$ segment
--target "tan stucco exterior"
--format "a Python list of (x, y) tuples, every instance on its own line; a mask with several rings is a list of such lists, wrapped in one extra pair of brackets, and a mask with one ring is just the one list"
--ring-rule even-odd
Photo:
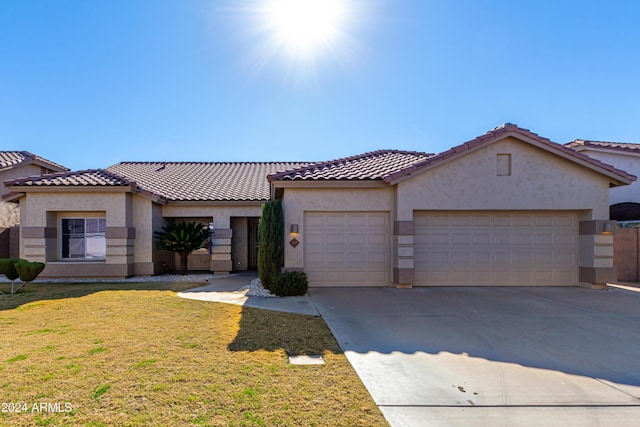
[[(385, 260), (376, 264), (382, 273), (376, 276), (382, 285), (409, 287), (415, 283), (415, 217), (434, 212), (449, 212), (452, 218), (466, 212), (508, 212), (516, 216), (529, 213), (568, 212), (577, 228), (570, 234), (573, 268), (569, 285), (582, 284), (589, 285), (605, 283), (614, 275), (612, 236), (606, 233), (609, 210), (609, 186), (621, 184), (606, 171), (568, 153), (527, 137), (509, 136), (456, 150), (436, 162), (427, 162), (405, 174), (395, 174), (389, 180), (276, 180), (272, 183), (272, 197), (282, 197), (285, 220), (285, 270), (305, 270), (305, 239), (308, 222), (354, 220), (377, 221), (376, 230), (369, 232), (362, 226), (350, 236), (351, 242), (377, 239), (378, 247), (363, 256)], [(176, 256), (155, 250), (153, 234), (170, 220), (195, 221), (212, 226), (210, 246), (190, 255), (190, 269), (224, 273), (249, 268), (249, 248), (256, 243), (251, 226), (261, 214), (261, 202), (205, 201), (182, 202), (168, 201), (125, 186), (106, 186), (99, 189), (51, 187), (42, 189), (28, 188), (20, 200), (22, 235), (20, 253), (23, 258), (48, 262), (43, 276), (110, 276), (117, 277), (158, 274), (176, 266)], [(81, 217), (102, 216), (106, 218), (107, 255), (105, 259), (90, 262), (60, 259), (60, 219), (70, 215)], [(292, 224), (297, 224), (298, 234), (290, 233)], [(323, 236), (321, 228), (315, 228), (315, 236)], [(298, 246), (289, 244), (295, 236)], [(309, 237), (309, 246), (318, 242)], [(344, 246), (344, 253), (349, 254), (349, 246)]]
[[(395, 226), (391, 250), (393, 262), (389, 276), (396, 286), (411, 286), (414, 279), (414, 240), (413, 223), (415, 213), (419, 211), (564, 211), (575, 212), (580, 222), (608, 219), (609, 177), (537, 146), (513, 137), (508, 137), (420, 171), (407, 178), (380, 188), (371, 187), (340, 189), (332, 182), (325, 183), (327, 188), (322, 188), (323, 182), (274, 183), (284, 189), (285, 230), (288, 234), (291, 224), (299, 224), (300, 230), (304, 230), (304, 212), (325, 211), (388, 211)], [(580, 233), (576, 243), (579, 255), (575, 271), (580, 283), (591, 285), (585, 281), (587, 277), (610, 277), (613, 273), (612, 236), (600, 233)], [(297, 270), (304, 269), (304, 232), (295, 237), (301, 244), (295, 248), (285, 243), (285, 269)], [(509, 166), (507, 175), (499, 163), (504, 159), (506, 154)], [(284, 241), (289, 242), (293, 236), (287, 234)]]
[(301, 244), (293, 248), (288, 242), (294, 237), (290, 235), (291, 224), (299, 224), (299, 230), (304, 230), (304, 213), (311, 211), (321, 212), (342, 211), (346, 212), (371, 211), (379, 211), (392, 213), (394, 209), (394, 188), (386, 186), (377, 188), (351, 188), (347, 189), (331, 188), (315, 188), (311, 189), (301, 188), (287, 188), (283, 201), (283, 207), (285, 219), (285, 269), (294, 270), (304, 269), (304, 233), (300, 233), (296, 238)]
[[(593, 218), (608, 218), (608, 201), (609, 179), (595, 172), (514, 138), (508, 138), (426, 171), (398, 184), (398, 220), (410, 220), (415, 210), (593, 210)], [(511, 154), (511, 176), (497, 176), (497, 160), (498, 154)]]
[[(159, 230), (170, 220), (195, 221), (206, 225), (213, 224), (214, 230), (212, 254), (207, 247), (195, 252), (189, 258), (189, 269), (227, 273), (234, 269), (233, 259), (237, 258), (237, 269), (247, 269), (247, 235), (246, 231), (247, 217), (260, 217), (261, 207), (258, 203), (228, 206), (212, 204), (208, 206), (202, 203), (182, 204), (161, 204), (141, 195), (132, 192), (127, 188), (115, 187), (93, 192), (89, 191), (57, 191), (50, 189), (41, 192), (31, 191), (20, 199), (23, 236), (20, 247), (20, 256), (30, 260), (46, 262), (47, 266), (41, 277), (88, 277), (92, 276), (123, 277), (134, 275), (151, 275), (173, 270), (177, 264), (177, 255), (160, 251), (155, 248), (153, 233)], [(107, 225), (107, 252), (104, 260), (62, 260), (60, 250), (61, 222), (63, 218), (84, 218), (88, 217), (105, 217)], [(232, 223), (244, 219), (245, 230), (238, 228), (239, 234), (234, 247), (235, 258), (232, 258)]]

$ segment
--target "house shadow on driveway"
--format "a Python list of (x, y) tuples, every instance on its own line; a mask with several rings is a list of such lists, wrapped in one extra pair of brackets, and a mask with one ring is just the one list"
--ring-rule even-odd
[(614, 289), (602, 291), (571, 287), (536, 287), (516, 288), (453, 287), (403, 289), (381, 288), (347, 288), (311, 289), (313, 301), (379, 406), (538, 406), (591, 405), (640, 406), (640, 293)]

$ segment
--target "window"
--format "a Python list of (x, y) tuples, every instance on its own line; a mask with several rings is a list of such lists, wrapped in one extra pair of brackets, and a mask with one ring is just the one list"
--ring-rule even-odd
[(106, 225), (106, 218), (76, 218), (74, 219), (62, 219), (62, 258), (67, 259), (104, 259), (106, 255), (106, 239), (105, 235)]

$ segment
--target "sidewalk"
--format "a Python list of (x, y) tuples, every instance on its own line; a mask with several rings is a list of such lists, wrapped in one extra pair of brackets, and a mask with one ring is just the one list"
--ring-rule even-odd
[(211, 279), (211, 284), (177, 293), (180, 298), (232, 304), (255, 308), (292, 313), (318, 316), (320, 315), (308, 296), (294, 297), (268, 297), (247, 295), (249, 289), (242, 289), (243, 287), (248, 286), (251, 281), (257, 277), (257, 273), (236, 273), (223, 277)]

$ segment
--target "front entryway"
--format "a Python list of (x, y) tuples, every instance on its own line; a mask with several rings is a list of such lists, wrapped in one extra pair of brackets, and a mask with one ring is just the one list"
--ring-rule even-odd
[(259, 218), (251, 217), (253, 218), (248, 218), (248, 268), (253, 270), (258, 268), (258, 243), (259, 245), (258, 232)]

